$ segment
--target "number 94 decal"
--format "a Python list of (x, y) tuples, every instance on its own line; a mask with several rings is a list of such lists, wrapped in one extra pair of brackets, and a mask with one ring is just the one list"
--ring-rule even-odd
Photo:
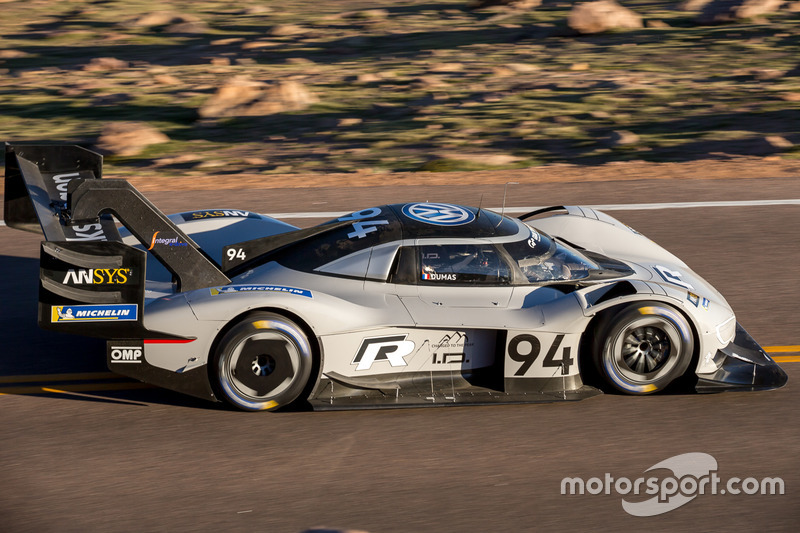
[(577, 351), (572, 347), (577, 343), (578, 335), (555, 334), (519, 334), (512, 337), (508, 342), (506, 351), (508, 356), (504, 373), (506, 377), (545, 377), (564, 376), (578, 373), (576, 362), (574, 355)]

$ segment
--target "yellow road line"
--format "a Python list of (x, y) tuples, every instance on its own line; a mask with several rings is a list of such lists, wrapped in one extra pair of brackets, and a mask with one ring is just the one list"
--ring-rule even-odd
[(769, 353), (791, 353), (800, 352), (800, 345), (795, 345), (791, 346), (768, 346), (764, 347), (764, 350)]
[(773, 360), (780, 363), (796, 362), (800, 362), (800, 355), (797, 355), (793, 356), (776, 356), (772, 357)]
[(53, 374), (39, 374), (27, 375), (5, 376), (0, 376), (0, 384), (22, 383), (41, 382), (70, 381), (95, 380), (116, 379), (123, 379), (123, 376), (109, 372), (93, 372), (89, 373), (75, 373)]
[(62, 385), (57, 389), (38, 386), (33, 386), (0, 388), (0, 395), (26, 395), (48, 393), (90, 392), (108, 391), (129, 390), (155, 388), (153, 385), (139, 382), (126, 382), (128, 383), (89, 384), (66, 384)]

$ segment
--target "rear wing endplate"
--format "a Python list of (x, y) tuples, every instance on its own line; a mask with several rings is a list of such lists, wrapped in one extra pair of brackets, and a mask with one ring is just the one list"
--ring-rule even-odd
[(200, 249), (197, 244), (126, 180), (102, 180), (102, 156), (79, 146), (43, 144), (13, 144), (5, 143), (5, 176), (4, 218), (9, 227), (27, 231), (42, 231), (47, 241), (60, 242), (67, 248), (71, 242), (122, 242), (111, 214), (115, 216), (147, 250), (151, 252), (172, 274), (179, 291), (188, 291), (231, 283), (217, 264)]
[(4, 220), (9, 227), (26, 231), (42, 232), (48, 241), (108, 241), (121, 240), (111, 215), (100, 216), (93, 223), (82, 225), (66, 225), (63, 214), (67, 208), (68, 188), (71, 181), (76, 179), (99, 180), (102, 175), (102, 156), (80, 147), (71, 145), (13, 144), (5, 143), (5, 175)]
[[(178, 292), (230, 284), (230, 280), (193, 240), (125, 180), (102, 180), (102, 156), (78, 146), (5, 143), (5, 177), (4, 218), (9, 227), (26, 231), (43, 232), (45, 239), (40, 248), (39, 326), (43, 328), (90, 336), (109, 338), (174, 338), (174, 336), (145, 329), (143, 320), (147, 250), (171, 272)], [(141, 244), (144, 250), (123, 243), (113, 217), (117, 218)]]

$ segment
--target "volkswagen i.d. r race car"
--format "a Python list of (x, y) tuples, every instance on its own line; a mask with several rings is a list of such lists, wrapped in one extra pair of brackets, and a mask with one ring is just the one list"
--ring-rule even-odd
[(598, 388), (636, 395), (656, 393), (675, 383), (689, 383), (698, 391), (777, 389), (788, 376), (739, 325), (724, 297), (678, 258), (614, 218), (587, 207), (543, 208), (516, 219), (483, 209), (443, 203), (405, 203), (368, 208), (305, 230), (250, 211), (210, 209), (165, 216), (125, 180), (101, 179), (102, 157), (77, 146), (6, 144), (5, 219), (9, 227), (45, 233), (40, 252), (39, 324), (42, 328), (107, 339), (107, 364), (112, 371), (163, 387), (251, 410), (273, 410), (295, 402), (308, 402), (315, 410), (527, 402), (582, 399), (599, 393)]

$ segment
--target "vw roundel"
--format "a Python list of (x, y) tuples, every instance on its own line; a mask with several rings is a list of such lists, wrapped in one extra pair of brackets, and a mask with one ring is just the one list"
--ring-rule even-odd
[(470, 211), (460, 206), (443, 203), (411, 203), (403, 206), (402, 213), (413, 220), (429, 224), (444, 226), (456, 226), (470, 223), (475, 219), (475, 215)]

